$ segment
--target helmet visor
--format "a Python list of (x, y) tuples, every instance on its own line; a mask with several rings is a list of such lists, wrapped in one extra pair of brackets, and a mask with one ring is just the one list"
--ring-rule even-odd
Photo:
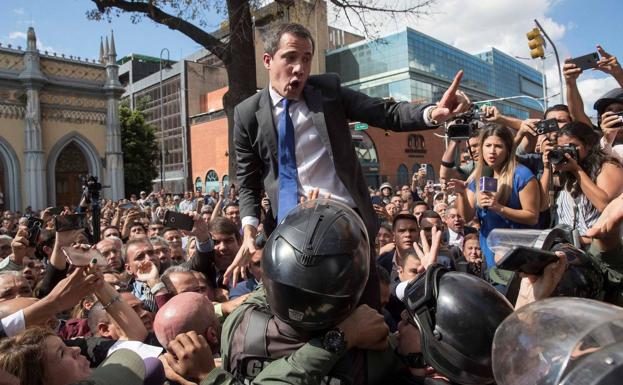
[(623, 309), (600, 302), (586, 299), (558, 297), (538, 301), (523, 307), (511, 314), (497, 329), (493, 343), (493, 370), (497, 385), (558, 385), (563, 374), (567, 369), (569, 363), (592, 349), (608, 345), (623, 338), (623, 333), (612, 333), (616, 330), (607, 327), (601, 328), (615, 319), (623, 319)]

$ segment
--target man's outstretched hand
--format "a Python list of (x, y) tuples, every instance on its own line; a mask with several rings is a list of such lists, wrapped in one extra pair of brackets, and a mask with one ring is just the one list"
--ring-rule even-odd
[(471, 103), (466, 94), (459, 90), (459, 86), (463, 75), (463, 70), (459, 70), (450, 86), (446, 91), (439, 102), (436, 103), (436, 105), (431, 114), (431, 118), (438, 123), (442, 123), (450, 119), (460, 113), (467, 111)]
[(251, 256), (255, 253), (256, 249), (255, 244), (255, 238), (257, 234), (257, 229), (247, 224), (244, 228), (244, 235), (242, 244), (232, 263), (227, 269), (224, 275), (224, 282), (227, 286), (231, 282), (231, 287), (235, 287), (238, 282), (240, 276), (244, 281), (246, 278), (246, 269), (249, 264)]

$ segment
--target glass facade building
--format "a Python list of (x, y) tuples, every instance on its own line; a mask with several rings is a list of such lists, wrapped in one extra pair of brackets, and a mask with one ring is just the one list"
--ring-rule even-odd
[[(375, 97), (391, 97), (399, 101), (438, 102), (459, 69), (464, 69), (464, 74), (461, 87), (470, 97), (471, 101), (477, 101), (522, 95), (539, 99), (543, 96), (542, 73), (494, 48), (489, 51), (475, 55), (470, 54), (415, 30), (408, 28), (402, 31), (371, 42), (359, 42), (326, 53), (326, 71), (340, 74), (343, 85)], [(521, 98), (493, 103), (505, 114), (524, 119), (529, 117), (529, 110), (541, 111), (541, 106), (531, 98)]]

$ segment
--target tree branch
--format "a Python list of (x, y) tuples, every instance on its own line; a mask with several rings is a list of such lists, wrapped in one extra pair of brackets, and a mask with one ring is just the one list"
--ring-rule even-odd
[(115, 8), (128, 12), (134, 12), (143, 14), (155, 22), (167, 26), (171, 29), (176, 30), (181, 32), (211, 52), (223, 62), (227, 63), (230, 57), (228, 53), (227, 45), (212, 35), (199, 28), (193, 24), (180, 18), (163, 11), (162, 9), (154, 5), (154, 1), (144, 2), (137, 2), (121, 0), (92, 0), (96, 5), (101, 14), (107, 13), (110, 9)]
[[(376, 38), (377, 30), (379, 26), (369, 17), (378, 14), (384, 14), (393, 18), (416, 17), (429, 14), (428, 10), (437, 0), (418, 0), (410, 1), (405, 5), (390, 5), (389, 1), (382, 2), (371, 0), (328, 0), (337, 11), (337, 15), (343, 13), (349, 25), (359, 32), (363, 33), (366, 38)], [(359, 25), (353, 23), (353, 13)]]

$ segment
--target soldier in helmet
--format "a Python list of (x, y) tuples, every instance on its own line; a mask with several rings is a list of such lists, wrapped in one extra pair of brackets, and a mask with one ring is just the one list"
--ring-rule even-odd
[[(221, 340), (223, 369), (231, 372), (238, 381), (260, 383), (267, 381), (266, 370), (274, 370), (277, 359), (285, 370), (279, 380), (286, 383), (367, 384), (426, 383), (488, 384), (493, 381), (490, 360), (490, 350), (495, 328), (513, 309), (509, 302), (484, 281), (466, 274), (448, 271), (440, 266), (429, 266), (425, 275), (403, 285), (401, 297), (408, 309), (400, 326), (400, 337), (389, 334), (381, 316), (366, 305), (356, 306), (365, 285), (369, 242), (362, 220), (352, 209), (340, 203), (328, 200), (314, 200), (301, 204), (284, 218), (267, 241), (262, 259), (263, 285), (224, 322)], [(434, 342), (440, 336), (444, 342)]]

